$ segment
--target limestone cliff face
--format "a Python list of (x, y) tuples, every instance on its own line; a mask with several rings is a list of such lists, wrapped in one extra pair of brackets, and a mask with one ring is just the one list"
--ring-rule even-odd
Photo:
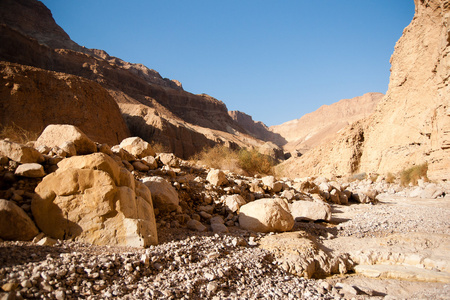
[(93, 140), (100, 143), (117, 144), (123, 139), (129, 136), (129, 132), (117, 104), (107, 91), (98, 84), (77, 76), (49, 71), (33, 67), (4, 62), (0, 62), (0, 116), (1, 124), (7, 126), (15, 124), (29, 131), (40, 133), (48, 124), (69, 124), (77, 126)]
[[(196, 136), (200, 134), (199, 127), (218, 131), (215, 135), (224, 135), (217, 138), (222, 142), (226, 141), (229, 133), (238, 133), (246, 139), (251, 139), (240, 126), (229, 117), (224, 103), (207, 95), (196, 95), (186, 92), (178, 81), (162, 78), (159, 73), (140, 64), (134, 64), (126, 62), (118, 58), (109, 56), (105, 51), (85, 48), (71, 41), (67, 34), (56, 24), (49, 10), (41, 2), (34, 0), (5, 0), (0, 2), (0, 60), (31, 66), (47, 70), (79, 76), (96, 82), (106, 89), (117, 103), (143, 105), (157, 110), (158, 114), (166, 119), (175, 118), (177, 122), (184, 122), (186, 126), (178, 127), (184, 129), (176, 134), (178, 136), (186, 134)], [(165, 143), (174, 136), (172, 131), (163, 131), (156, 135), (147, 134), (147, 140)], [(135, 132), (157, 132), (151, 123), (140, 124), (147, 129), (140, 129)], [(194, 146), (199, 150), (211, 144), (208, 142), (200, 143)], [(186, 158), (191, 155), (192, 151), (182, 152), (178, 151), (181, 157)], [(187, 146), (177, 149), (193, 149), (194, 145)], [(137, 120), (128, 116), (127, 121)], [(136, 128), (134, 121), (129, 127)], [(252, 143), (259, 143), (253, 139)], [(207, 139), (195, 139), (206, 141)]]
[(336, 136), (337, 132), (348, 125), (353, 123), (370, 115), (374, 112), (377, 105), (384, 95), (381, 93), (368, 93), (361, 96), (355, 97), (351, 99), (344, 99), (330, 105), (324, 105), (314, 112), (307, 114), (298, 119), (287, 122), (279, 125), (269, 127), (271, 131), (282, 136), (287, 142), (284, 146), (285, 151), (297, 151), (304, 153), (320, 144), (331, 141)]
[(415, 1), (416, 11), (413, 20), (405, 29), (402, 36), (397, 43), (391, 59), (391, 74), (388, 92), (378, 106), (374, 114), (344, 130), (333, 142), (313, 150), (295, 161), (287, 162), (284, 167), (285, 171), (291, 174), (300, 176), (317, 174), (332, 175), (345, 175), (349, 173), (360, 172), (395, 173), (413, 165), (426, 162), (430, 165), (428, 175), (430, 179), (450, 179), (450, 65), (450, 0), (421, 0)]

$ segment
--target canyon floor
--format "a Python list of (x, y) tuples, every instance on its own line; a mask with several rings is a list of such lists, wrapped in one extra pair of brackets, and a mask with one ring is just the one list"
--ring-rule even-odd
[(209, 232), (200, 233), (181, 228), (159, 228), (159, 245), (144, 249), (93, 246), (69, 241), (59, 241), (54, 246), (40, 246), (27, 242), (0, 242), (0, 282), (9, 293), (3, 293), (2, 298), (14, 295), (25, 298), (66, 299), (82, 298), (99, 299), (112, 297), (134, 299), (138, 298), (193, 299), (205, 298), (214, 299), (420, 299), (450, 299), (450, 198), (427, 199), (380, 195), (378, 204), (333, 205), (333, 217), (330, 223), (312, 222), (297, 222), (293, 231), (304, 231), (309, 233), (324, 250), (334, 253), (349, 253), (352, 260), (357, 263), (356, 272), (319, 279), (308, 279), (292, 275), (284, 271), (268, 251), (258, 247), (259, 241), (265, 236), (274, 234), (255, 234), (232, 226), (226, 235)]

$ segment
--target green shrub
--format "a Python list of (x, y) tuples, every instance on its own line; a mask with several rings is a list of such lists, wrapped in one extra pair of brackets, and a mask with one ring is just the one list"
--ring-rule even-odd
[(13, 123), (13, 124), (8, 126), (4, 126), (0, 124), (0, 139), (5, 139), (7, 138), (14, 142), (22, 144), (26, 144), (28, 142), (32, 141), (36, 141), (39, 136), (39, 133), (35, 132), (29, 131)]
[(413, 185), (417, 185), (418, 184), (418, 180), (422, 178), (426, 181), (428, 181), (427, 172), (428, 168), (428, 164), (424, 162), (424, 164), (414, 166), (404, 170), (401, 172), (400, 177), (401, 184), (404, 186), (407, 186), (411, 184)]

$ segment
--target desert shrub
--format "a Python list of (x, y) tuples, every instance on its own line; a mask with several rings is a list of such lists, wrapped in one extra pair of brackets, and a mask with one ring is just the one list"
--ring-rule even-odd
[(274, 174), (274, 169), (275, 161), (270, 156), (262, 154), (257, 151), (253, 149), (254, 150), (241, 149), (239, 152), (239, 164), (240, 168), (244, 170), (247, 174), (252, 176), (256, 174), (269, 175)]
[(376, 182), (377, 178), (378, 180), (379, 174), (371, 174), (369, 177), (372, 182)]
[(404, 186), (407, 186), (411, 184), (413, 185), (417, 185), (418, 184), (418, 180), (422, 178), (423, 179), (427, 181), (428, 180), (427, 175), (428, 165), (429, 164), (425, 163), (423, 164), (414, 166), (404, 170), (401, 172), (400, 177), (401, 184)]
[(5, 126), (0, 124), (0, 139), (4, 139), (7, 138), (17, 143), (24, 144), (31, 141), (36, 141), (39, 136), (40, 135), (36, 132), (29, 131), (13, 123), (12, 125)]
[(171, 152), (171, 148), (158, 142), (153, 141), (152, 140), (151, 145), (153, 149), (156, 153), (167, 153)]
[(268, 175), (273, 173), (274, 162), (273, 159), (254, 150), (243, 149), (236, 151), (222, 145), (218, 145), (214, 147), (205, 149), (190, 159), (213, 168), (227, 170), (237, 173), (252, 176), (256, 174)]
[(387, 183), (394, 183), (396, 178), (395, 175), (390, 172), (389, 172), (386, 177), (386, 179), (385, 179)]

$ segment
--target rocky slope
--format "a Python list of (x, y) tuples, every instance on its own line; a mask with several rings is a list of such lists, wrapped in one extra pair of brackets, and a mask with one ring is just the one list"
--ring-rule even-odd
[(391, 58), (391, 77), (388, 91), (373, 115), (348, 127), (331, 143), (324, 145), (309, 152), (302, 157), (288, 162), (283, 167), (285, 172), (294, 175), (311, 175), (315, 174), (342, 175), (358, 172), (375, 172), (380, 173), (397, 172), (414, 165), (428, 163), (428, 178), (435, 180), (441, 179), (446, 180), (450, 179), (450, 148), (449, 144), (450, 112), (450, 87), (449, 83), (450, 73), (450, 0), (432, 0), (430, 1), (416, 1), (416, 13), (410, 25), (406, 27), (402, 36), (396, 44), (394, 53)]
[(328, 142), (334, 138), (337, 132), (346, 126), (366, 117), (373, 113), (377, 104), (381, 100), (384, 95), (380, 93), (369, 93), (350, 99), (344, 99), (330, 105), (324, 105), (314, 112), (307, 114), (298, 119), (287, 122), (280, 125), (272, 126), (269, 128), (271, 131), (280, 135), (285, 139), (287, 143), (283, 145), (285, 150), (290, 152), (297, 151), (304, 153), (320, 144)]
[[(153, 124), (136, 122), (137, 116), (126, 117), (129, 127), (137, 130), (131, 134), (136, 135), (142, 132), (158, 132), (158, 135), (147, 135), (146, 138), (163, 143), (172, 138), (175, 130), (177, 137), (187, 133), (193, 136), (204, 135), (196, 130), (193, 125), (203, 128), (216, 130), (217, 139), (203, 138), (196, 138), (197, 144), (193, 144), (187, 139), (168, 143), (170, 147), (178, 142), (183, 144), (175, 150), (180, 157), (187, 157), (193, 154), (193, 149), (197, 150), (218, 142), (227, 143), (226, 135), (230, 133), (236, 136), (242, 136), (253, 145), (262, 143), (247, 135), (244, 130), (228, 116), (227, 109), (224, 103), (206, 95), (194, 95), (183, 90), (179, 82), (161, 77), (157, 72), (139, 64), (132, 64), (110, 56), (105, 51), (84, 48), (71, 41), (67, 34), (55, 23), (49, 10), (41, 3), (35, 0), (29, 1), (23, 0), (15, 1), (7, 0), (0, 3), (0, 36), (2, 40), (0, 47), (0, 60), (7, 61), (53, 71), (79, 76), (97, 82), (110, 93), (116, 102), (137, 105), (142, 105), (155, 109), (157, 115), (165, 119), (170, 129), (168, 132), (165, 126), (155, 128)], [(178, 125), (183, 122), (183, 126)]]

